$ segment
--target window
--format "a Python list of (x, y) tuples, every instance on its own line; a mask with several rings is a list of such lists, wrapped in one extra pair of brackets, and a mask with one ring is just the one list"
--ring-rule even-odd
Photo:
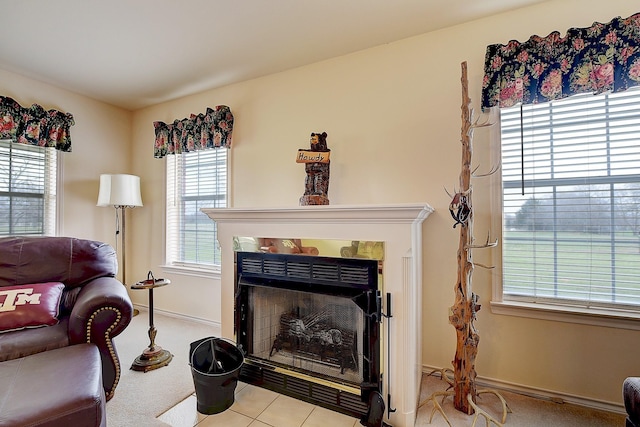
[(17, 235), (56, 235), (56, 207), (57, 153), (55, 149), (33, 146), (5, 141), (0, 141), (0, 236)]
[(520, 106), (501, 109), (503, 261), (502, 300), (569, 305), (573, 307), (640, 310), (640, 90), (636, 88), (619, 93), (598, 95), (586, 94), (548, 103), (523, 106), (521, 115)]
[(167, 157), (167, 249), (167, 264), (179, 267), (196, 267), (213, 268), (220, 265), (220, 251), (217, 239), (216, 223), (199, 210), (203, 208), (219, 208), (227, 206), (227, 164), (228, 150), (221, 148), (189, 152)]

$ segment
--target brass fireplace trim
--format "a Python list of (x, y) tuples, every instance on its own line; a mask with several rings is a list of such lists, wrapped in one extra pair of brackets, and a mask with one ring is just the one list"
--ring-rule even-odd
[(357, 395), (361, 395), (361, 390), (357, 387), (327, 380), (308, 375), (303, 373), (273, 365), (261, 359), (259, 364), (248, 358), (246, 358), (244, 363), (253, 365), (262, 368), (268, 369), (275, 372), (317, 384), (345, 392)]

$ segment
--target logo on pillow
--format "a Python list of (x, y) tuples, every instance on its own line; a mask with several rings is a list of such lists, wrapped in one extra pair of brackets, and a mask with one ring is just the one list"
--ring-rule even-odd
[(4, 332), (26, 328), (54, 325), (58, 323), (59, 305), (64, 287), (63, 283), (55, 282), (14, 286), (0, 287), (0, 332)]
[(5, 296), (4, 302), (0, 304), (0, 312), (15, 310), (17, 305), (34, 304), (40, 304), (40, 298), (43, 293), (33, 293), (34, 289), (32, 288), (23, 288), (25, 289), (8, 290), (6, 291), (0, 290), (0, 297)]

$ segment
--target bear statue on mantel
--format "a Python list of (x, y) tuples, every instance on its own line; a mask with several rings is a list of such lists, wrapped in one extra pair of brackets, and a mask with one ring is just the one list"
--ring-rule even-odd
[(300, 199), (300, 206), (313, 205), (329, 205), (328, 193), (330, 169), (330, 149), (328, 149), (326, 139), (327, 135), (326, 131), (321, 133), (311, 133), (310, 142), (310, 149), (299, 149), (296, 161), (305, 164), (305, 170), (306, 174), (304, 195)]

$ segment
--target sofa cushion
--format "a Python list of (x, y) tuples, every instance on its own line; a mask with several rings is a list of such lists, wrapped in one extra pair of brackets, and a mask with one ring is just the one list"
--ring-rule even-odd
[(44, 283), (0, 287), (0, 333), (28, 328), (34, 328), (44, 326), (49, 326), (57, 324), (62, 293), (65, 285), (57, 281)]
[(0, 426), (46, 426), (50, 427), (69, 426), (106, 426), (105, 395), (102, 383), (100, 353), (94, 344), (80, 344), (0, 363)]
[(65, 347), (70, 345), (70, 341), (68, 333), (69, 325), (69, 317), (60, 317), (60, 322), (56, 325), (39, 328), (31, 328), (3, 333), (0, 333), (0, 362), (14, 359), (38, 353)]

